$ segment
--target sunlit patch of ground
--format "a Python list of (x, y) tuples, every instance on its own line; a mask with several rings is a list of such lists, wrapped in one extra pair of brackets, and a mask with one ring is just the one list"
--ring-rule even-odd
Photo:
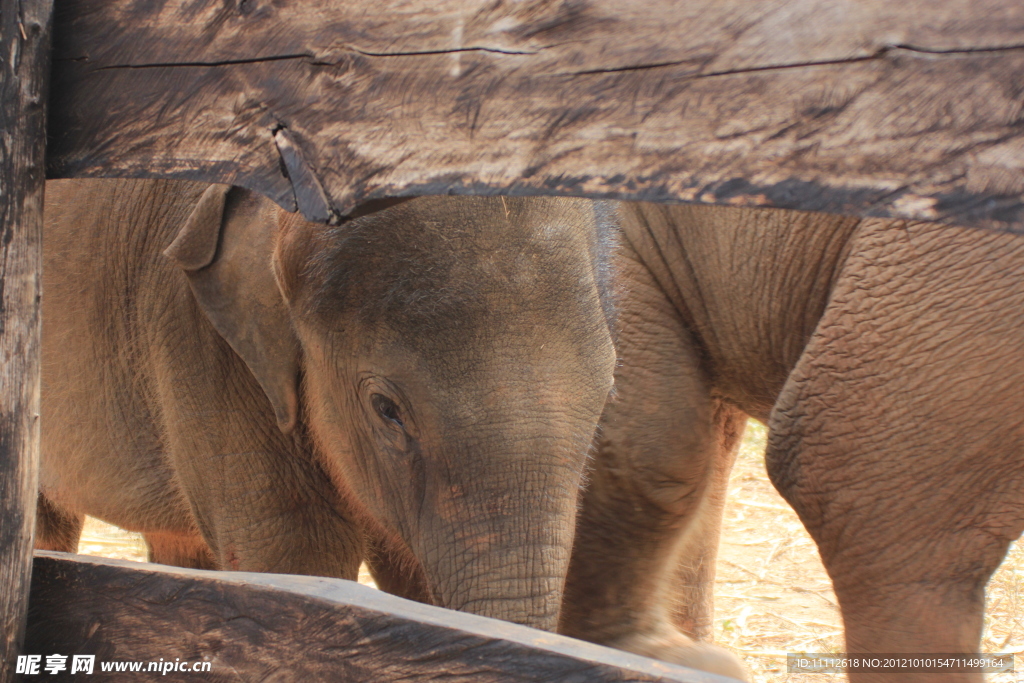
[(731, 477), (717, 568), (715, 641), (741, 654), (757, 683), (802, 680), (823, 682), (846, 680), (841, 674), (786, 674), (786, 652), (841, 652), (843, 648), (841, 620), (836, 599), (813, 542), (804, 530), (796, 515), (769, 483), (764, 466), (764, 452), (767, 429), (751, 420)]
[(78, 553), (117, 559), (130, 560), (143, 562), (147, 560), (147, 549), (141, 534), (126, 531), (93, 518), (87, 516), (85, 522), (78, 548)]
[[(847, 680), (843, 674), (786, 674), (786, 652), (843, 652), (842, 627), (836, 600), (814, 544), (795, 515), (769, 483), (764, 467), (765, 427), (751, 421), (732, 475), (718, 563), (715, 630), (716, 641), (742, 655), (756, 683), (829, 683)], [(988, 586), (983, 652), (1016, 652), (1018, 672), (1024, 670), (1024, 543), (1016, 544)], [(140, 536), (88, 518), (78, 552), (121, 559), (145, 561), (147, 552)], [(989, 683), (1021, 683), (1024, 674), (989, 675)], [(360, 583), (374, 585), (364, 565), (359, 576)]]

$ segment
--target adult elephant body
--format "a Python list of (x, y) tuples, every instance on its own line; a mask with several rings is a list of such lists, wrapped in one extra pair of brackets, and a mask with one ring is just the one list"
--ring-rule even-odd
[[(738, 208), (638, 204), (622, 206), (623, 243), (617, 257), (620, 280), (619, 355), (615, 397), (605, 409), (597, 458), (584, 499), (562, 617), (562, 631), (670, 659), (680, 631), (704, 637), (710, 635), (711, 591), (722, 506), (732, 459), (748, 415), (769, 424), (767, 463), (772, 483), (793, 506), (817, 543), (840, 601), (850, 653), (975, 652), (981, 635), (985, 584), (1024, 525), (1024, 412), (1019, 409), (1024, 370), (1024, 236), (920, 223)], [(903, 681), (913, 674), (852, 674), (857, 681)], [(981, 674), (944, 674), (943, 681), (981, 681)]]
[(431, 603), (548, 629), (555, 627), (571, 545), (578, 485), (593, 433), (612, 380), (614, 356), (602, 295), (602, 206), (578, 200), (432, 197), (373, 204), (335, 228), (309, 223), (242, 189), (176, 182), (75, 180), (50, 182), (46, 194), (42, 420), (43, 448), (38, 546), (74, 552), (84, 513), (144, 534), (155, 561), (210, 568), (312, 574), (353, 579), (370, 543), (377, 550), (371, 559), (382, 584), (417, 577)]

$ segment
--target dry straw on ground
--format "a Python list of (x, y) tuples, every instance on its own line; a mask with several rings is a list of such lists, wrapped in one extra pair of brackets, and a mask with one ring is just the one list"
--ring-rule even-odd
[[(815, 547), (793, 512), (772, 487), (764, 470), (765, 427), (751, 421), (732, 475), (718, 564), (715, 631), (716, 641), (740, 654), (751, 671), (754, 683), (827, 683), (847, 680), (842, 674), (786, 674), (786, 652), (841, 652), (843, 648), (841, 619), (831, 587)], [(988, 586), (983, 652), (1017, 652), (1017, 671), (1024, 669), (1024, 542), (1016, 544)], [(145, 560), (145, 546), (140, 537), (89, 518), (78, 552), (122, 559)], [(989, 675), (990, 683), (1021, 683), (1024, 674)], [(359, 581), (373, 585), (364, 568)]]

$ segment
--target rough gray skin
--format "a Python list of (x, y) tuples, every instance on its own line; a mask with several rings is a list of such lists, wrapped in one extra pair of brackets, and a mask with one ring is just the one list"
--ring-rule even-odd
[(154, 561), (209, 568), (313, 574), (353, 579), (370, 543), (379, 580), (399, 588), (419, 576), (426, 601), (546, 629), (556, 626), (571, 546), (579, 482), (594, 430), (612, 382), (615, 358), (601, 293), (602, 205), (580, 200), (429, 197), (364, 206), (361, 216), (334, 228), (311, 224), (242, 189), (162, 181), (79, 180), (49, 182), (46, 189), (41, 498), (37, 548), (74, 551), (84, 513), (145, 535)]
[[(728, 475), (747, 415), (769, 425), (768, 469), (772, 482), (795, 509), (817, 543), (840, 600), (849, 653), (971, 653), (979, 648), (986, 582), (1024, 526), (1024, 236), (920, 223), (738, 208), (638, 204), (621, 206), (624, 238), (616, 259), (621, 282), (616, 392), (602, 419), (598, 456), (583, 502), (560, 627), (565, 633), (667, 659), (687, 643), (682, 634), (710, 637), (714, 564)], [(935, 674), (854, 674), (856, 683), (935, 680)], [(942, 681), (979, 683), (982, 674), (942, 674)]]

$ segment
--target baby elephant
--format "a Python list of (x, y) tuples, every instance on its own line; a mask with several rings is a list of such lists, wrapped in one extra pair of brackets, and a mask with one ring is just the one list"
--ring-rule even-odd
[(556, 627), (571, 546), (581, 473), (616, 364), (603, 295), (607, 222), (603, 205), (581, 200), (430, 197), (371, 203), (336, 228), (305, 222), (258, 195), (236, 188), (167, 181), (77, 180), (51, 182), (46, 187), (43, 407), (43, 454), (37, 547), (74, 552), (84, 513), (145, 535), (153, 561), (187, 566), (356, 578), (359, 562), (368, 556), (381, 583), (401, 592), (407, 584), (438, 605), (548, 629)]
[[(817, 544), (841, 605), (848, 653), (972, 653), (980, 644), (986, 582), (1024, 526), (1024, 236), (926, 223), (725, 207), (622, 204), (623, 241), (616, 258), (620, 286), (617, 390), (602, 419), (599, 448), (584, 500), (562, 616), (564, 632), (670, 659), (675, 648), (691, 649), (678, 630), (709, 636), (712, 586), (721, 512), (732, 460), (748, 415), (770, 426), (767, 462), (772, 483), (793, 506)], [(937, 680), (934, 674), (851, 672), (856, 683)], [(981, 673), (942, 673), (947, 683), (981, 683)]]

